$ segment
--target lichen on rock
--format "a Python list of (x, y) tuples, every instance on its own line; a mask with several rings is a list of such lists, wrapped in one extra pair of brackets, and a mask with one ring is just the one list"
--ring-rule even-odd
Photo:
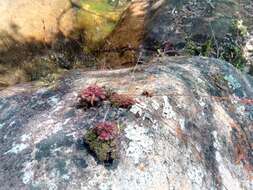
[[(0, 92), (0, 139), (2, 139), (0, 147), (0, 181), (2, 189), (27, 189), (31, 188), (40, 189), (86, 189), (90, 190), (99, 188), (118, 189), (174, 189), (178, 190), (185, 189), (207, 190), (212, 189), (236, 189), (248, 190), (252, 189), (252, 173), (251, 142), (252, 120), (253, 78), (238, 71), (230, 64), (224, 61), (212, 58), (196, 57), (190, 58), (161, 56), (151, 60), (151, 64), (138, 66), (133, 81), (133, 73), (131, 69), (85, 72), (87, 71), (73, 70), (60, 80), (54, 88), (47, 87), (41, 88), (28, 84), (11, 87)], [(75, 107), (78, 95), (82, 88), (95, 83), (107, 86), (124, 94), (134, 94), (136, 102), (130, 110), (111, 106), (110, 102), (104, 102), (99, 106), (83, 110)], [(109, 136), (101, 131), (100, 139), (93, 130), (97, 123), (103, 121), (115, 121), (120, 124), (120, 139), (114, 142), (109, 129)], [(98, 163), (98, 157), (106, 162), (112, 158), (116, 158), (112, 165)], [(147, 90), (154, 92), (152, 97), (143, 96), (142, 91)], [(97, 155), (91, 154), (84, 136), (88, 139), (90, 146)]]

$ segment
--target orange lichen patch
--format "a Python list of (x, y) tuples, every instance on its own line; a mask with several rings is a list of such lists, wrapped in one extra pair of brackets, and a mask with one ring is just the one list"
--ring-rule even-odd
[(140, 163), (138, 167), (140, 171), (145, 171), (145, 164), (144, 163)]
[(234, 149), (235, 163), (237, 164), (242, 163), (246, 171), (250, 172), (251, 174), (253, 170), (253, 166), (250, 160), (251, 159), (250, 156), (252, 147), (248, 140), (247, 134), (242, 129), (239, 125), (234, 125), (236, 124), (230, 126), (234, 129), (232, 132), (232, 136), (233, 138), (231, 140), (234, 145)]
[(147, 13), (148, 5), (148, 1), (142, 0), (134, 0), (128, 8), (123, 15), (121, 20), (116, 28), (106, 40), (106, 42), (102, 48), (102, 52), (100, 58), (101, 65), (105, 65), (109, 68), (116, 68), (124, 66), (130, 66), (136, 63), (138, 55), (137, 51), (143, 39), (144, 33), (144, 26), (145, 18)]
[(235, 148), (235, 155), (236, 153), (235, 160), (236, 158), (235, 163), (238, 164), (242, 161), (246, 159), (246, 154), (245, 149), (238, 144), (237, 144)]
[[(230, 142), (234, 144), (234, 155), (235, 163), (238, 164), (242, 163), (244, 167), (244, 169), (248, 172), (250, 180), (251, 179), (253, 179), (252, 173), (253, 171), (253, 166), (250, 160), (251, 159), (249, 155), (252, 153), (250, 153), (253, 147), (253, 144), (248, 141), (247, 133), (246, 133), (242, 130), (241, 126), (235, 123), (233, 123), (229, 126), (233, 129), (234, 133), (232, 133), (230, 138)], [(252, 125), (247, 128), (251, 131), (251, 130), (253, 126)]]
[(235, 123), (230, 123), (230, 127), (236, 129), (240, 129), (239, 125)]

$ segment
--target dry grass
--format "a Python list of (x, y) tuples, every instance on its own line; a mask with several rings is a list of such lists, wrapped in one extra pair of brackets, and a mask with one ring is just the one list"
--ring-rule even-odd
[(0, 64), (0, 89), (2, 89), (8, 86), (9, 86), (24, 82), (41, 80), (42, 81), (47, 82), (51, 82), (55, 80), (60, 74), (64, 72), (64, 70), (59, 68), (55, 63), (49, 60), (41, 58), (37, 58), (27, 62), (23, 63), (19, 65), (14, 66), (9, 64)]

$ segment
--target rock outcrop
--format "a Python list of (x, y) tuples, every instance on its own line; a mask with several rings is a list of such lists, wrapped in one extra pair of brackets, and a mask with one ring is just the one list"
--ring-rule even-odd
[[(150, 189), (211, 189), (248, 190), (252, 189), (252, 169), (253, 163), (252, 156), (253, 104), (253, 77), (243, 75), (226, 62), (215, 59), (198, 57), (189, 58), (185, 57), (161, 57), (151, 61), (152, 64), (128, 69), (109, 71), (84, 72), (77, 70), (73, 70), (53, 87), (46, 87), (38, 89), (31, 84), (24, 84), (8, 88), (0, 92), (0, 179), (1, 189)], [(95, 157), (90, 154), (82, 139), (88, 129), (101, 120), (115, 121), (123, 126), (120, 139), (119, 159), (108, 165), (97, 162)], [(134, 97), (138, 101), (130, 110), (113, 108), (106, 101), (99, 107), (85, 110), (76, 108), (77, 94), (84, 87), (94, 83), (112, 88), (116, 92), (126, 93)]]
[(201, 0), (174, 0), (170, 1), (162, 0), (133, 0), (129, 7), (124, 13), (119, 23), (113, 32), (107, 38), (104, 44), (100, 50), (100, 57), (102, 64), (109, 68), (114, 68), (132, 65), (138, 62), (140, 63), (149, 59), (150, 55), (165, 54), (172, 56), (177, 55), (200, 55), (210, 57), (220, 58), (229, 62), (238, 68), (243, 70), (246, 65), (250, 65), (252, 61), (252, 53), (251, 48), (252, 35), (248, 35), (253, 31), (253, 16), (252, 14), (253, 4), (251, 0), (233, 0), (229, 2), (222, 0), (205, 1)]
[(0, 48), (6, 48), (13, 45), (12, 43), (36, 43), (40, 42), (45, 43), (53, 43), (60, 34), (63, 35), (68, 36), (75, 30), (76, 24), (75, 12), (71, 5), (71, 1), (67, 0), (53, 0), (55, 1), (47, 0), (0, 0), (0, 11), (1, 15), (0, 22)]
[[(146, 21), (146, 26), (144, 42), (144, 49), (148, 52), (152, 54), (158, 50), (166, 54), (173, 55), (183, 55), (187, 54), (194, 55), (201, 55), (211, 57), (221, 58), (231, 63), (238, 68), (242, 69), (245, 65), (247, 61), (242, 53), (245, 45), (250, 39), (245, 40), (245, 37), (252, 31), (253, 19), (252, 11), (253, 7), (253, 4), (251, 0), (234, 0), (230, 1), (220, 0), (209, 1), (197, 0), (175, 0), (171, 1), (159, 0), (153, 3)], [(248, 60), (249, 64), (252, 60)]]

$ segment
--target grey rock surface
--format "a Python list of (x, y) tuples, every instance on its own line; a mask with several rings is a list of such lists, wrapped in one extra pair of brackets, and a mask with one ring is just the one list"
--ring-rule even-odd
[[(78, 70), (74, 70), (61, 79), (56, 86), (39, 88), (30, 83), (8, 88), (0, 92), (0, 189), (68, 189), (127, 189), (142, 190), (154, 189), (201, 190), (205, 189), (248, 190), (252, 189), (252, 173), (253, 159), (252, 155), (253, 105), (253, 78), (243, 75), (227, 63), (216, 59), (197, 57), (190, 58), (184, 57), (161, 57), (153, 60), (150, 65), (128, 69), (109, 71), (86, 72)], [(117, 121), (125, 127), (120, 138), (120, 158), (109, 166), (97, 162), (95, 158), (89, 153), (83, 141), (83, 137), (89, 127), (104, 119)], [(98, 108), (91, 108), (87, 110), (77, 109), (76, 104), (78, 92), (84, 87), (94, 83), (107, 86), (118, 92), (131, 94), (138, 102), (129, 110), (113, 108), (106, 102)], [(153, 97), (147, 97), (140, 95), (146, 90), (153, 93)]]

